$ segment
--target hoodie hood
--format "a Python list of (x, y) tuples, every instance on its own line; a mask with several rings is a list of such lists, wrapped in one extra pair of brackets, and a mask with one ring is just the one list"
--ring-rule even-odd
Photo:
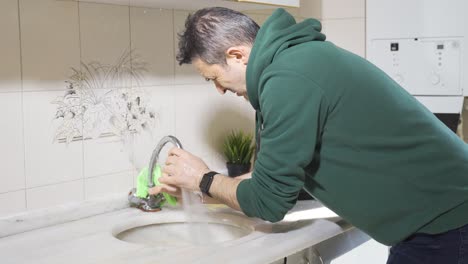
[(307, 19), (300, 23), (296, 23), (294, 17), (281, 8), (274, 11), (272, 15), (268, 18), (260, 29), (256, 37), (254, 44), (252, 48), (247, 66), (246, 81), (249, 100), (255, 110), (259, 110), (259, 95), (261, 92), (261, 87), (259, 87), (259, 80), (264, 71), (274, 60), (276, 56), (288, 48), (305, 42), (316, 41), (324, 41), (326, 37), (321, 31), (321, 24), (318, 20), (312, 19)]

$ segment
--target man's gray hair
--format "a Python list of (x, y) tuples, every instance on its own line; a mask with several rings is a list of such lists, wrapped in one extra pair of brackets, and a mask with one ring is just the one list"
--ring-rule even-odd
[(179, 50), (176, 58), (180, 65), (185, 64), (190, 64), (192, 60), (198, 58), (208, 64), (215, 64), (226, 65), (226, 59), (225, 52), (230, 47), (240, 45), (248, 45), (252, 46), (258, 31), (259, 27), (251, 18), (239, 12), (230, 9), (219, 7), (201, 9), (188, 16), (185, 22), (185, 30), (178, 34), (179, 40)]

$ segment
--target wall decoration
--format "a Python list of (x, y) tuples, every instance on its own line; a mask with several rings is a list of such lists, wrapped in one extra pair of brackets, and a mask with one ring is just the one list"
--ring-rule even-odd
[(143, 73), (147, 72), (147, 63), (128, 48), (114, 65), (107, 65), (99, 62), (81, 63), (80, 69), (71, 68), (72, 74), (66, 82), (67, 88), (63, 96), (58, 97), (51, 102), (57, 105), (57, 110), (54, 119), (59, 122), (53, 141), (70, 143), (75, 140), (88, 139), (109, 136), (116, 136), (123, 140), (131, 134), (139, 133), (145, 130), (151, 130), (156, 121), (156, 113), (148, 107), (147, 95), (140, 85)]

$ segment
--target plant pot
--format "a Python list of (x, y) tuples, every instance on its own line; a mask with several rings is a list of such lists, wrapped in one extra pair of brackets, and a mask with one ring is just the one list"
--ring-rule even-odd
[(227, 168), (229, 177), (230, 176), (231, 177), (241, 176), (240, 175), (248, 173), (250, 169), (250, 163), (246, 164), (240, 164), (230, 163), (226, 163)]

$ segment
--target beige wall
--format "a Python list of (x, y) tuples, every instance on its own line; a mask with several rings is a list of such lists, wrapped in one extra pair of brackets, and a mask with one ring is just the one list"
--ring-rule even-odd
[[(218, 148), (224, 134), (232, 128), (240, 128), (253, 132), (254, 114), (249, 103), (229, 95), (219, 96), (212, 85), (208, 84), (189, 66), (178, 66), (174, 59), (177, 48), (176, 33), (180, 31), (188, 12), (181, 10), (168, 10), (49, 0), (2, 0), (0, 4), (0, 32), (2, 39), (0, 54), (0, 119), (2, 123), (2, 136), (0, 140), (0, 216), (45, 207), (87, 200), (114, 194), (125, 194), (134, 184), (137, 171), (147, 164), (151, 151), (162, 136), (170, 134), (177, 136), (186, 149), (200, 156), (214, 169), (223, 170), (225, 164)], [(106, 94), (118, 91), (132, 92), (136, 90), (142, 93), (147, 108), (155, 112), (155, 121), (150, 127), (151, 133), (142, 132), (126, 137), (118, 134), (85, 139), (77, 138), (67, 144), (53, 139), (59, 129), (64, 127), (63, 119), (55, 119), (59, 105), (52, 103), (58, 98), (63, 98), (67, 90), (67, 81), (72, 73), (71, 68), (81, 69), (80, 62), (89, 63), (94, 60), (104, 64), (113, 64), (130, 47), (146, 62), (146, 69), (139, 84), (132, 79), (91, 89), (96, 98), (102, 99), (95, 104), (97, 110), (105, 104)], [(303, 0), (301, 9), (288, 9), (299, 20), (308, 17), (319, 18), (323, 24), (323, 31), (331, 41), (342, 47), (365, 57), (365, 0), (344, 1), (334, 0)], [(271, 10), (245, 12), (261, 25), (271, 13)], [(109, 125), (95, 116), (98, 122), (91, 123), (102, 131), (109, 132)], [(76, 128), (81, 133), (87, 129), (90, 123), (87, 119)], [(463, 130), (468, 132), (468, 121), (464, 121)], [(466, 107), (463, 115), (468, 118)], [(136, 64), (135, 56), (130, 64)]]
[[(162, 136), (170, 134), (177, 136), (185, 148), (202, 157), (213, 169), (224, 170), (224, 161), (218, 149), (225, 133), (235, 127), (253, 132), (253, 111), (248, 103), (230, 95), (220, 97), (212, 86), (208, 84), (189, 66), (177, 66), (174, 57), (177, 51), (176, 33), (180, 31), (188, 12), (181, 10), (167, 10), (67, 1), (45, 0), (6, 0), (0, 2), (0, 33), (3, 37), (0, 52), (2, 63), (0, 67), (0, 113), (3, 124), (0, 153), (0, 216), (23, 211), (82, 201), (113, 194), (125, 194), (134, 184), (137, 171), (147, 164), (151, 151)], [(117, 82), (107, 82), (103, 85), (93, 85), (90, 90), (94, 103), (77, 102), (77, 107), (90, 107), (97, 113), (106, 112), (106, 100), (111, 100), (109, 94), (120, 92), (128, 94), (135, 91), (141, 93), (147, 108), (155, 112), (155, 121), (150, 127), (150, 132), (131, 133), (129, 138), (114, 131), (106, 116), (89, 114), (71, 123), (65, 123), (64, 118), (55, 118), (60, 109), (56, 101), (64, 100), (73, 68), (84, 71), (81, 61), (89, 66), (93, 61), (112, 66), (124, 52), (130, 48), (135, 51), (128, 63), (133, 67), (137, 67), (137, 54), (145, 64), (146, 72), (142, 72), (140, 82), (124, 77)], [(363, 43), (353, 41), (355, 34), (362, 35), (362, 29), (357, 27), (362, 19), (350, 5), (351, 15), (342, 15), (348, 12), (335, 12), (336, 6), (324, 4), (319, 13), (312, 5), (307, 13), (300, 9), (288, 9), (299, 21), (308, 14), (318, 14), (324, 23), (324, 30), (331, 40), (362, 55), (364, 50)], [(273, 9), (247, 12), (261, 25), (271, 13)], [(92, 138), (88, 134), (114, 132)], [(66, 131), (60, 140), (54, 140), (61, 130)], [(69, 135), (69, 144), (64, 142)]]
[[(327, 40), (331, 41), (337, 45), (365, 58), (365, 0), (349, 0), (345, 1), (339, 0), (301, 0), (301, 8), (288, 8), (287, 10), (294, 15), (297, 21), (301, 21), (302, 19), (311, 17), (320, 20), (322, 24), (322, 31), (327, 36)], [(261, 25), (271, 13), (273, 10), (255, 10), (246, 12), (250, 16)]]
[[(224, 161), (219, 150), (219, 144), (226, 132), (235, 127), (253, 132), (254, 114), (249, 104), (243, 100), (231, 95), (220, 96), (212, 85), (208, 83), (189, 66), (178, 67), (175, 60), (177, 42), (176, 34), (182, 27), (188, 12), (180, 10), (153, 9), (67, 1), (45, 0), (1, 0), (0, 5), (0, 33), (2, 37), (0, 53), (0, 119), (2, 123), (2, 133), (0, 139), (0, 216), (46, 207), (84, 201), (110, 195), (126, 195), (134, 185), (137, 172), (140, 168), (147, 165), (151, 152), (161, 137), (170, 134), (178, 137), (186, 149), (202, 157), (210, 167), (216, 170), (224, 170)], [(129, 47), (135, 51), (125, 65), (136, 69), (137, 61), (144, 62), (147, 71), (141, 73), (140, 83), (127, 76), (113, 77), (117, 82), (106, 82), (102, 86), (94, 83), (88, 92), (94, 95), (87, 101), (76, 101), (76, 113), (85, 106), (91, 108), (83, 119), (73, 119), (75, 123), (65, 123), (63, 118), (55, 118), (59, 110), (59, 105), (52, 102), (64, 99), (72, 72), (71, 68), (85, 70), (79, 63), (84, 62), (89, 66), (93, 60), (105, 65), (113, 65)], [(139, 94), (146, 109), (155, 113), (154, 122), (148, 125), (151, 130), (119, 135), (124, 129), (109, 121), (109, 112), (125, 109), (117, 108), (119, 92), (131, 96)], [(74, 137), (68, 144), (54, 138), (62, 129), (68, 133), (75, 130), (76, 135), (97, 133), (102, 136), (86, 138)]]

